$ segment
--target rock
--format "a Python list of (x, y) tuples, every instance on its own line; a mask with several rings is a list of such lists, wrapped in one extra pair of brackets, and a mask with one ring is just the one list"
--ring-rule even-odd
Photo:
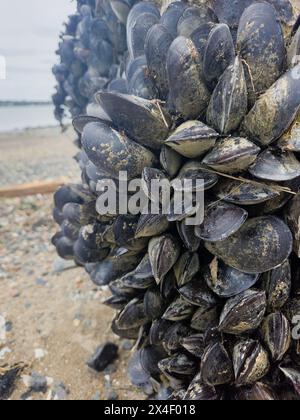
[(55, 400), (59, 400), (59, 401), (68, 399), (67, 398), (69, 393), (69, 391), (66, 386), (62, 383), (56, 383), (52, 392), (52, 398)]
[(102, 346), (98, 347), (94, 354), (91, 357), (87, 363), (88, 366), (92, 369), (98, 372), (101, 372), (117, 358), (118, 354), (118, 348), (115, 344), (111, 343), (107, 343)]
[(38, 359), (43, 359), (45, 357), (46, 353), (43, 349), (35, 349), (35, 358)]
[(11, 321), (7, 321), (5, 324), (5, 328), (6, 332), (11, 332), (13, 328), (13, 323)]
[(48, 283), (47, 281), (41, 278), (38, 278), (36, 281), (36, 285), (42, 286), (46, 286)]
[(133, 342), (128, 340), (123, 340), (125, 341), (122, 341), (121, 345), (121, 349), (127, 351), (133, 350), (132, 349), (134, 345), (134, 343)]
[(6, 347), (4, 347), (4, 348), (0, 350), (0, 360), (3, 360), (5, 358), (6, 354), (8, 354), (12, 352), (12, 350), (10, 348)]
[(111, 390), (111, 391), (107, 393), (106, 398), (109, 401), (115, 401), (119, 399), (119, 397), (115, 390)]
[(100, 401), (101, 399), (101, 395), (100, 391), (97, 391), (93, 397), (92, 400), (95, 401)]
[(107, 366), (103, 371), (104, 374), (106, 375), (110, 375), (116, 372), (117, 371), (117, 367), (115, 365), (111, 364)]
[(38, 392), (36, 393), (42, 392), (46, 392), (48, 387), (48, 383), (47, 378), (35, 372), (32, 372), (31, 376), (25, 375), (23, 377), (23, 381), (25, 385), (31, 392)]

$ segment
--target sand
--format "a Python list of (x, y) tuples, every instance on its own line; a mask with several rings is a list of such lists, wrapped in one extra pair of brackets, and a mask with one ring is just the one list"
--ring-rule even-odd
[(20, 184), (37, 180), (41, 181), (48, 180), (54, 180), (62, 177), (66, 177), (74, 181), (78, 180), (80, 176), (77, 163), (74, 158), (79, 151), (73, 142), (76, 137), (74, 131), (71, 127), (64, 133), (58, 128), (30, 129), (20, 132), (16, 132), (0, 134), (0, 187), (9, 185)]

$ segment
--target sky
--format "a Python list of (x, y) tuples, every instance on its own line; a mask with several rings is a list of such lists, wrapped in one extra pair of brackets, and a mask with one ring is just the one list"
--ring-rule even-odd
[(51, 70), (52, 65), (58, 61), (55, 51), (57, 47), (59, 34), (62, 29), (62, 25), (68, 15), (74, 12), (76, 7), (76, 2), (69, 0), (0, 0), (0, 65), (5, 57), (6, 67), (6, 80), (1, 80), (1, 68), (0, 72), (0, 100), (29, 100), (40, 101), (50, 100), (55, 82)]

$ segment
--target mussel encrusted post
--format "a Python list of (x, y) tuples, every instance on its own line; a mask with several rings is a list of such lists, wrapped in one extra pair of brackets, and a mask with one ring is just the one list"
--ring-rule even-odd
[[(62, 257), (75, 259), (78, 264), (83, 265), (97, 286), (109, 285), (111, 295), (104, 303), (117, 311), (111, 329), (120, 337), (136, 341), (135, 351), (128, 368), (130, 381), (148, 395), (173, 399), (194, 400), (300, 400), (300, 347), (299, 343), (300, 287), (300, 162), (299, 158), (300, 66), (296, 59), (299, 49), (299, 25), (291, 3), (287, 0), (258, 1), (212, 0), (205, 2), (173, 2), (162, 10), (151, 2), (112, 1), (106, 24), (110, 24), (111, 12), (126, 29), (128, 54), (112, 92), (102, 85), (90, 99), (87, 114), (74, 118), (74, 125), (80, 137), (82, 185), (65, 187), (56, 193), (54, 218), (61, 226), (61, 232), (52, 239)], [(169, 182), (177, 193), (183, 180), (203, 180), (202, 189), (205, 195), (204, 222), (194, 226), (186, 222), (193, 213), (190, 207), (182, 215), (172, 201), (168, 214), (124, 214), (118, 205), (115, 212), (103, 214), (98, 204), (106, 197), (100, 187), (107, 178), (117, 179), (120, 171), (128, 171), (128, 181), (136, 177), (142, 180), (143, 190), (150, 199), (151, 181), (157, 179)], [(81, 31), (95, 23), (85, 8)], [(99, 23), (97, 34), (105, 40), (99, 51), (105, 52), (106, 39)], [(124, 198), (119, 184), (116, 190), (124, 207)], [(106, 2), (96, 3), (96, 12), (105, 8)], [(197, 186), (185, 187), (197, 197)], [(73, 54), (75, 48), (66, 48), (66, 59)], [(85, 56), (85, 48), (80, 48), (80, 57)]]

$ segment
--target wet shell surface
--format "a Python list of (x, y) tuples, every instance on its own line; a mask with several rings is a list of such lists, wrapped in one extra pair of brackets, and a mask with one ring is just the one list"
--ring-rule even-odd
[(300, 176), (300, 164), (293, 153), (289, 152), (282, 152), (274, 151), (269, 149), (259, 155), (259, 156), (255, 162), (250, 168), (249, 171), (254, 177), (265, 180), (279, 182), (292, 180)]
[(278, 197), (279, 195), (278, 191), (270, 185), (256, 182), (252, 182), (240, 181), (239, 180), (233, 181), (227, 179), (223, 179), (214, 190), (217, 197), (227, 202), (239, 205), (255, 205), (267, 202)]
[(168, 52), (167, 63), (168, 81), (170, 89), (170, 98), (175, 107), (175, 111), (185, 119), (193, 119), (198, 118), (205, 109), (209, 101), (210, 94), (203, 80), (201, 73), (201, 58), (192, 40), (180, 36), (174, 40)]
[(210, 33), (207, 43), (206, 49), (203, 62), (203, 71), (205, 79), (208, 83), (218, 80), (223, 73), (230, 64), (234, 61), (235, 57), (235, 48), (234, 44), (229, 27), (225, 24), (219, 24), (214, 27)]
[(226, 265), (221, 261), (214, 259), (210, 266), (204, 274), (205, 280), (209, 288), (217, 295), (222, 298), (229, 298), (237, 295), (249, 289), (255, 285), (259, 278), (259, 274), (251, 274), (243, 273)]
[(280, 76), (284, 69), (285, 55), (285, 46), (283, 32), (275, 9), (270, 4), (261, 2), (262, 3), (255, 3), (246, 9), (240, 19), (237, 37), (237, 49), (243, 59), (247, 64), (255, 90), (258, 95), (266, 91)]
[[(287, 72), (279, 79), (258, 99), (253, 107), (244, 120), (244, 127), (246, 131), (252, 139), (265, 146), (270, 144), (281, 137), (284, 133), (291, 125), (295, 118), (299, 110), (300, 104), (300, 65), (297, 65), (295, 68)], [(263, 114), (264, 118), (260, 118)]]
[(148, 150), (113, 129), (102, 123), (89, 123), (84, 129), (82, 140), (84, 150), (95, 165), (103, 169), (114, 178), (118, 178), (120, 171), (128, 171), (128, 175), (131, 179), (140, 174), (144, 167), (152, 165), (155, 161), (155, 156)]
[(215, 130), (207, 126), (199, 121), (188, 121), (178, 127), (174, 133), (167, 139), (165, 144), (170, 147), (183, 156), (189, 158), (195, 158), (199, 157), (204, 154), (208, 151), (214, 146), (219, 135)]
[(159, 148), (163, 143), (167, 136), (169, 131), (170, 119), (166, 111), (161, 108), (160, 105), (144, 99), (127, 95), (102, 92), (96, 95), (97, 99), (120, 131), (125, 131), (128, 135), (131, 138), (139, 143), (154, 149)]
[(238, 128), (247, 112), (248, 106), (248, 97), (246, 81), (242, 61), (238, 58), (236, 58), (233, 64), (226, 69), (214, 91), (207, 110), (207, 118), (208, 124), (214, 128), (219, 132), (223, 134), (228, 134)]
[(209, 251), (216, 256), (222, 259), (227, 265), (243, 272), (253, 274), (266, 272), (282, 264), (290, 255), (292, 251), (293, 241), (291, 232), (285, 223), (279, 218), (272, 216), (267, 216), (248, 220), (236, 234), (221, 242), (212, 243), (206, 242), (206, 246)]
[(261, 149), (247, 139), (239, 137), (230, 137), (219, 141), (214, 148), (204, 159), (202, 163), (222, 173), (237, 173), (248, 169), (251, 164), (254, 163)]
[(222, 241), (226, 239), (238, 231), (246, 221), (248, 217), (247, 211), (231, 204), (219, 202), (218, 204), (211, 203), (206, 210), (203, 224), (195, 229), (196, 236), (205, 241), (213, 242)]

